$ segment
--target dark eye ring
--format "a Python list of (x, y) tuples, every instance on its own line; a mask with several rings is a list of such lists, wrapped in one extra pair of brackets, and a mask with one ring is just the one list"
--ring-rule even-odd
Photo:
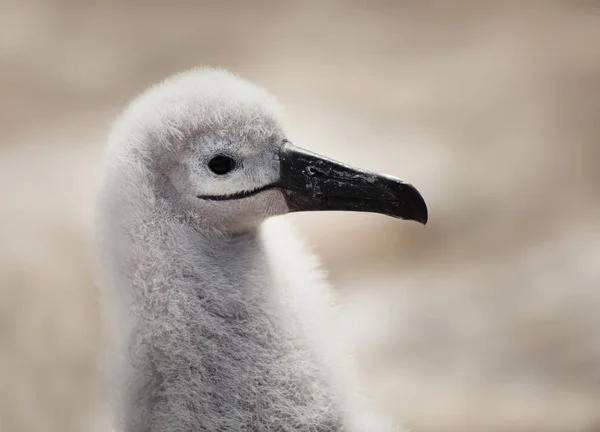
[(234, 159), (228, 156), (224, 155), (217, 155), (212, 158), (208, 163), (209, 169), (214, 173), (218, 175), (222, 175), (226, 174), (234, 169), (236, 165), (236, 163)]

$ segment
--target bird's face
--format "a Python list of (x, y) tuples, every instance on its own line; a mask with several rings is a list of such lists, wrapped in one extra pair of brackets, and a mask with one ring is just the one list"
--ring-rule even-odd
[[(154, 88), (134, 102), (115, 129), (113, 142), (116, 148), (124, 148), (124, 162), (142, 158), (154, 186), (154, 193), (178, 213), (195, 218), (208, 229), (230, 232), (241, 232), (255, 227), (268, 217), (291, 212), (329, 210), (371, 212), (427, 223), (427, 207), (419, 192), (411, 185), (396, 178), (351, 167), (297, 147), (287, 140), (279, 121), (279, 105), (266, 91), (240, 78), (222, 71), (204, 70), (177, 76)], [(131, 178), (139, 179), (137, 168), (127, 168)]]
[(330, 210), (372, 212), (423, 223), (427, 222), (427, 207), (419, 192), (412, 186), (399, 179), (354, 168), (297, 147), (290, 142), (278, 131), (274, 134), (260, 137), (258, 142), (237, 134), (238, 139), (208, 133), (193, 138), (184, 157), (174, 164), (169, 179), (180, 197), (184, 197), (194, 211), (210, 219), (211, 226), (220, 226), (227, 230), (238, 231), (254, 227), (268, 217), (290, 212)]
[(181, 157), (172, 163), (168, 180), (175, 190), (175, 198), (185, 206), (193, 214), (200, 216), (205, 225), (232, 232), (242, 231), (255, 227), (268, 217), (288, 213), (288, 207), (282, 194), (275, 186), (279, 180), (280, 162), (277, 153), (283, 139), (282, 134), (278, 132), (258, 138), (237, 131), (237, 133), (215, 132), (200, 133), (189, 140)]

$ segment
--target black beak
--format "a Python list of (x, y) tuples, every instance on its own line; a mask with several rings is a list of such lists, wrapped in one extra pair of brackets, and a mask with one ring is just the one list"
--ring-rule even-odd
[(291, 212), (325, 210), (354, 211), (379, 213), (397, 218), (416, 221), (426, 225), (428, 218), (427, 204), (415, 187), (399, 179), (354, 168), (297, 147), (286, 141), (280, 149), (280, 179), (274, 186), (282, 191)]

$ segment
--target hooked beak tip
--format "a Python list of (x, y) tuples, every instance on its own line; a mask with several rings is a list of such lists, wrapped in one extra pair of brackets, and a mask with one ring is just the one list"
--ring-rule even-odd
[(403, 218), (407, 219), (412, 220), (425, 225), (428, 223), (428, 210), (426, 202), (421, 194), (413, 185), (408, 183), (404, 183), (403, 186), (409, 189), (408, 194), (405, 194), (405, 196), (410, 196), (410, 201), (406, 207), (407, 209), (411, 209), (408, 215)]
[(428, 221), (428, 211), (426, 206), (424, 206), (421, 211), (417, 212), (416, 213), (414, 220), (417, 222), (421, 223), (423, 225), (427, 225)]

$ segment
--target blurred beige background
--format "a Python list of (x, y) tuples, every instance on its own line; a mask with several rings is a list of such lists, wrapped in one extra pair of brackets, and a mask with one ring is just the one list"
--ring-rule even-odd
[(103, 315), (95, 297), (88, 239), (92, 220), (92, 193), (100, 151), (110, 123), (130, 98), (156, 80), (195, 65), (224, 66), (271, 89), (288, 108), (291, 140), (300, 145), (356, 165), (404, 177), (421, 189), (430, 207), (430, 224), (425, 228), (379, 216), (335, 213), (294, 215), (332, 276), (347, 311), (348, 331), (354, 335), (367, 389), (380, 405), (414, 431), (600, 432), (600, 1), (321, 0), (317, 1), (0, 0), (0, 306), (0, 432), (82, 431), (85, 417), (98, 410), (90, 379), (105, 338)]

